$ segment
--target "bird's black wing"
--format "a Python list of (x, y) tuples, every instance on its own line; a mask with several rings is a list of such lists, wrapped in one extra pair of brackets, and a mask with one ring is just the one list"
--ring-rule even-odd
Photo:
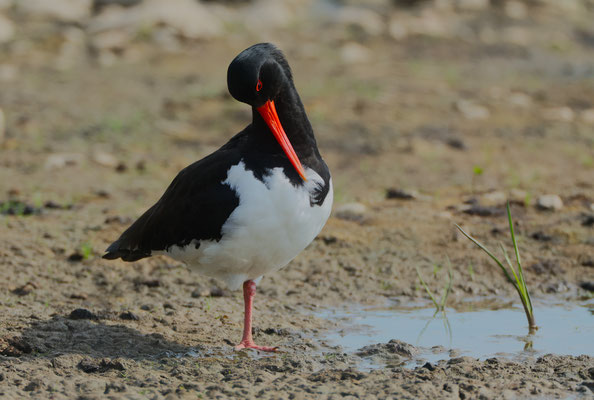
[(103, 258), (108, 259), (121, 258), (126, 261), (134, 261), (151, 255), (152, 251), (165, 250), (173, 245), (186, 246), (193, 240), (220, 240), (222, 235), (221, 230), (222, 226), (239, 203), (238, 195), (227, 185), (222, 183), (226, 178), (229, 168), (241, 162), (241, 152), (238, 145), (242, 140), (239, 134), (219, 150), (181, 170), (159, 200), (136, 221), (113, 243), (108, 247)]

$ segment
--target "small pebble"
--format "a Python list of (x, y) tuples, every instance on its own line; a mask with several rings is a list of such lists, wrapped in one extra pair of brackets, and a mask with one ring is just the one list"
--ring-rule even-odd
[(486, 193), (480, 196), (480, 200), (479, 202), (481, 205), (489, 207), (505, 205), (507, 198), (506, 193), (499, 191), (492, 192)]
[(412, 190), (407, 190), (401, 189), (391, 188), (387, 190), (386, 194), (386, 198), (389, 199), (397, 199), (408, 200), (415, 199), (418, 197), (418, 193), (416, 191)]
[(24, 285), (13, 290), (12, 293), (17, 295), (19, 296), (23, 296), (27, 295), (37, 288), (37, 287), (38, 286), (31, 282), (29, 282)]
[(77, 320), (86, 319), (95, 320), (99, 319), (97, 315), (86, 309), (82, 308), (79, 308), (74, 310), (69, 314), (68, 318), (73, 320)]
[(543, 110), (542, 113), (543, 118), (547, 120), (553, 121), (566, 122), (570, 122), (574, 120), (575, 116), (574, 111), (570, 108), (565, 106), (565, 107), (548, 108)]
[(93, 153), (92, 160), (96, 163), (102, 166), (106, 167), (115, 168), (120, 164), (116, 157), (111, 154), (101, 151), (95, 151), (97, 152)]
[(340, 205), (335, 209), (335, 213), (336, 217), (342, 219), (347, 220), (358, 221), (363, 220), (367, 212), (367, 208), (364, 204), (360, 203), (353, 202)]
[(2, 108), (0, 108), (0, 146), (4, 140), (6, 128), (5, 127), (5, 117)]
[(489, 109), (483, 106), (468, 100), (460, 100), (455, 103), (455, 109), (463, 115), (466, 119), (473, 120), (482, 120), (488, 118), (490, 115)]
[(446, 139), (446, 144), (450, 147), (459, 150), (466, 150), (468, 147), (464, 141), (462, 139), (454, 137), (453, 137)]
[(553, 194), (541, 195), (537, 200), (537, 207), (543, 210), (556, 211), (560, 211), (563, 207), (563, 202), (561, 198), (557, 195)]
[(107, 224), (117, 223), (118, 224), (128, 224), (132, 222), (132, 220), (130, 217), (116, 216), (110, 216), (105, 219), (104, 223)]
[(127, 312), (122, 312), (119, 316), (120, 319), (125, 320), (129, 320), (138, 321), (140, 318), (135, 314), (130, 311), (125, 311)]
[(75, 252), (69, 255), (67, 260), (71, 262), (79, 262), (83, 260), (84, 258), (84, 257), (81, 253), (77, 252)]
[(423, 368), (428, 369), (430, 371), (434, 371), (436, 369), (435, 365), (431, 364), (433, 363), (428, 362), (423, 365)]
[(594, 267), (594, 258), (585, 258), (579, 263), (583, 266), (590, 267)]
[(591, 125), (594, 125), (594, 108), (593, 108), (582, 111), (580, 115), (580, 119), (583, 123)]
[(470, 215), (474, 215), (484, 217), (504, 215), (504, 211), (503, 207), (489, 207), (483, 206), (476, 204), (474, 204), (462, 209), (463, 212)]
[(590, 215), (587, 214), (583, 215), (581, 225), (587, 227), (593, 227), (594, 225), (594, 215)]
[(547, 242), (552, 240), (553, 238), (552, 236), (547, 234), (542, 231), (536, 231), (530, 235), (531, 238), (538, 241)]
[(338, 242), (338, 238), (334, 236), (328, 235), (324, 236), (319, 236), (318, 238), (323, 241), (324, 244), (326, 245), (330, 245), (334, 244)]
[(123, 162), (119, 162), (115, 168), (116, 172), (122, 173), (126, 171), (127, 169), (127, 165), (124, 163)]
[(39, 388), (40, 386), (41, 385), (37, 382), (33, 381), (31, 382), (23, 388), (24, 391), (28, 391), (31, 392)]
[(215, 297), (221, 297), (225, 296), (225, 292), (223, 289), (216, 287), (212, 287), (214, 288), (210, 289), (210, 296)]
[(11, 357), (19, 357), (24, 354), (28, 354), (32, 352), (32, 348), (30, 344), (20, 337), (9, 337), (7, 338), (0, 338), (0, 354)]
[(142, 286), (142, 285), (146, 286), (150, 288), (159, 287), (161, 286), (161, 282), (157, 279), (147, 279), (145, 280), (139, 279), (134, 282), (136, 286)]
[(360, 44), (353, 42), (349, 42), (344, 45), (341, 50), (341, 57), (344, 62), (348, 64), (363, 63), (369, 62), (372, 54), (370, 50), (366, 47)]

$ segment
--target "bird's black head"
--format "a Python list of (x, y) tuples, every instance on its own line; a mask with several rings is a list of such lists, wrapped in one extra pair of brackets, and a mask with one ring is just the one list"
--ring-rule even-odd
[(292, 74), (289, 65), (282, 52), (270, 43), (260, 43), (246, 49), (236, 56), (229, 66), (227, 75), (228, 89), (231, 95), (237, 100), (248, 104), (255, 108), (260, 108), (267, 100), (275, 100), (282, 88), (292, 83)]
[[(269, 42), (254, 45), (243, 51), (232, 61), (228, 69), (227, 79), (229, 92), (236, 100), (252, 105), (254, 118), (253, 126), (258, 120), (265, 122), (271, 132), (300, 176), (307, 181), (304, 169), (286, 133), (274, 103), (288, 105), (294, 109), (302, 106), (294, 87), (290, 68), (282, 52)], [(289, 121), (289, 126), (294, 126), (294, 122), (289, 119), (289, 115), (285, 114), (285, 122)], [(302, 117), (307, 121), (304, 111)]]

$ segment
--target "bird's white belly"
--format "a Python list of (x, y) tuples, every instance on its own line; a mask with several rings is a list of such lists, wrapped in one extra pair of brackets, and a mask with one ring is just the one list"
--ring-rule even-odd
[(330, 215), (333, 197), (331, 180), (329, 191), (321, 206), (310, 204), (310, 193), (315, 191), (316, 187), (324, 183), (322, 178), (313, 170), (305, 168), (307, 180), (302, 186), (296, 187), (284, 176), (282, 168), (276, 168), (262, 181), (258, 180), (251, 171), (245, 169), (245, 165), (241, 162), (229, 169), (227, 178), (223, 183), (229, 185), (239, 196), (239, 204), (222, 227), (222, 237), (220, 241), (209, 240), (195, 241), (184, 247), (172, 246), (165, 252), (170, 256), (186, 263), (191, 267), (206, 275), (220, 279), (232, 290), (239, 288), (244, 281), (258, 278), (265, 274), (282, 268), (301, 252), (319, 233)]

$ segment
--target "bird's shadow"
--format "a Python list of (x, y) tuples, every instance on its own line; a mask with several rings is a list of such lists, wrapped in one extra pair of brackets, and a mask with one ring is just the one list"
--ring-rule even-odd
[(196, 353), (199, 349), (167, 340), (159, 333), (145, 334), (132, 328), (119, 324), (110, 324), (105, 321), (77, 320), (68, 319), (62, 316), (55, 316), (48, 320), (35, 322), (29, 327), (22, 331), (20, 338), (12, 339), (16, 347), (20, 349), (23, 354), (28, 353), (37, 357), (53, 358), (65, 354), (78, 354), (85, 355), (95, 358), (126, 358), (139, 360), (144, 359), (154, 359)]

